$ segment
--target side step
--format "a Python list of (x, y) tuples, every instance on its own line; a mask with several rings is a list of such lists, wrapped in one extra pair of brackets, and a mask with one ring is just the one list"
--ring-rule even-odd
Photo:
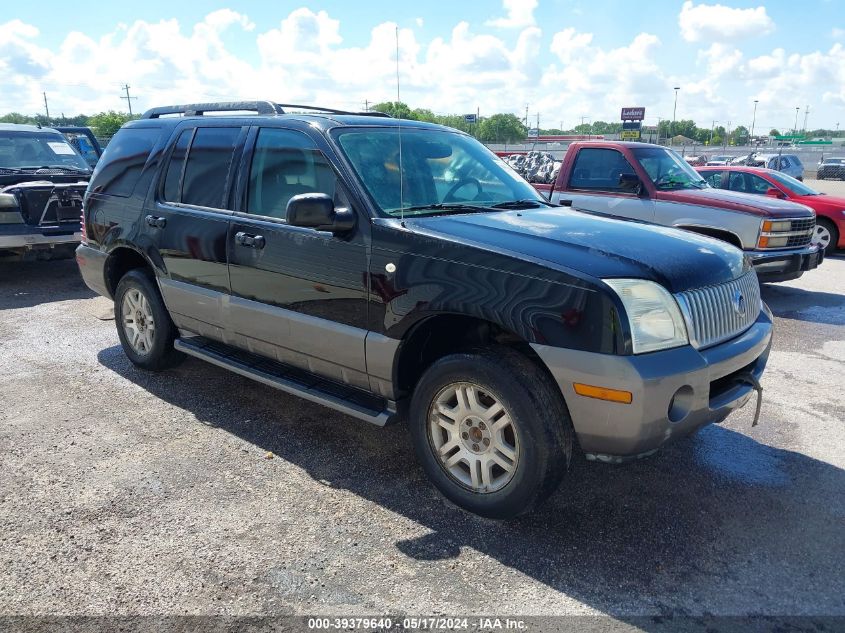
[(177, 338), (173, 345), (177, 350), (280, 390), (380, 426), (395, 422), (398, 418), (396, 403), (374, 395), (359, 389), (321, 378), (303, 370), (202, 337)]

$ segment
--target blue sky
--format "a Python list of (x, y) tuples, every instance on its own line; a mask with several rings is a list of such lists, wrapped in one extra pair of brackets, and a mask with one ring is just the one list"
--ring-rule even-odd
[(758, 100), (757, 126), (786, 128), (793, 124), (796, 106), (800, 107), (799, 128), (809, 104), (808, 127), (845, 125), (845, 0), (684, 2), (664, 0), (635, 3), (612, 0), (477, 0), (462, 2), (262, 2), (179, 3), (149, 0), (142, 3), (78, 3), (70, 13), (58, 2), (20, 4), (0, 18), (0, 111), (36, 111), (43, 106), (40, 92), (47, 91), (53, 110), (68, 114), (121, 107), (118, 85), (125, 80), (138, 96), (138, 110), (165, 102), (211, 98), (265, 97), (280, 100), (308, 100), (350, 108), (395, 96), (393, 35), (396, 24), (400, 29), (403, 99), (413, 106), (430, 108), (438, 112), (501, 111), (540, 113), (542, 126), (572, 125), (583, 116), (614, 121), (621, 106), (645, 105), (648, 119), (672, 116), (673, 87), (679, 85), (678, 118), (695, 118), (701, 126), (713, 120), (750, 125), (754, 99)]

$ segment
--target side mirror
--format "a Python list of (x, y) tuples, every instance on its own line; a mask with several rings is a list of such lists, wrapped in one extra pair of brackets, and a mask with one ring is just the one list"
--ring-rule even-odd
[(335, 234), (344, 233), (353, 229), (356, 223), (355, 213), (350, 209), (341, 207), (335, 208), (332, 198), (322, 193), (308, 193), (293, 196), (289, 201), (286, 208), (286, 220), (289, 225), (316, 229), (320, 231), (329, 231)]
[(630, 173), (620, 173), (618, 185), (623, 191), (635, 193), (638, 195), (643, 191), (642, 182), (640, 178), (636, 174)]
[(786, 196), (778, 189), (773, 187), (767, 188), (766, 195), (768, 196), (782, 199)]

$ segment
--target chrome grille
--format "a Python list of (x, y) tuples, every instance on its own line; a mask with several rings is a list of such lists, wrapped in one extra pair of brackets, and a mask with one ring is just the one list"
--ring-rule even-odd
[[(745, 331), (757, 320), (761, 307), (759, 283), (755, 272), (752, 270), (739, 278), (723, 284), (695, 289), (675, 294), (686, 323), (691, 344), (698, 349), (709, 347), (734, 337)], [(744, 304), (744, 312), (739, 309), (739, 304)]]

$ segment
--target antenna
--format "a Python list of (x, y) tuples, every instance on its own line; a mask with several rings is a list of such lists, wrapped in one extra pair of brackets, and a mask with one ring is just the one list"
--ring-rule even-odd
[[(400, 222), (403, 228), (405, 227), (404, 218), (404, 175), (402, 155), (401, 120), (401, 115), (397, 117), (397, 122), (399, 149), (399, 168), (400, 208)], [(399, 58), (399, 31), (398, 24), (395, 28), (396, 54), (396, 73), (397, 95), (397, 111), (399, 106), (400, 93)]]

